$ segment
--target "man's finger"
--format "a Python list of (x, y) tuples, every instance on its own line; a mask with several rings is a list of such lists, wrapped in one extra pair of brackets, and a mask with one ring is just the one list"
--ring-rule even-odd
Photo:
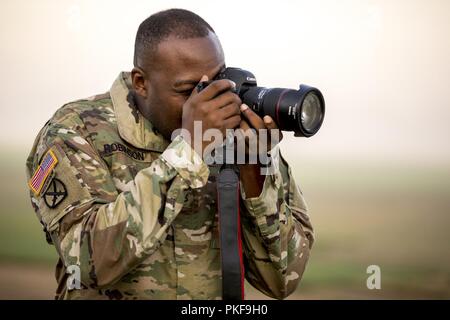
[(239, 112), (239, 107), (242, 103), (242, 102), (238, 95), (234, 93), (231, 91), (226, 91), (228, 92), (224, 92), (218, 96), (214, 99), (211, 101), (214, 101), (214, 104), (220, 107), (223, 107), (228, 105), (232, 103), (236, 104)]
[(269, 128), (269, 141), (270, 149), (271, 149), (282, 140), (283, 136), (281, 130), (279, 130), (277, 125), (273, 119), (270, 116), (266, 115), (263, 119), (265, 125), (268, 130)]
[(240, 117), (240, 111), (239, 106), (234, 103), (231, 103), (226, 106), (222, 107), (219, 111), (223, 118), (226, 119), (236, 115), (239, 115)]
[(227, 79), (223, 79), (221, 80), (217, 80), (212, 82), (204, 89), (198, 94), (202, 96), (202, 101), (207, 101), (212, 99), (216, 97), (219, 94), (226, 91), (231, 90), (237, 85), (232, 81)]
[(241, 112), (241, 113), (250, 125), (252, 127), (258, 130), (260, 129), (264, 129), (266, 128), (264, 123), (262, 119), (252, 110), (245, 104), (242, 104), (240, 108)]
[(263, 121), (267, 129), (278, 129), (278, 127), (274, 120), (269, 116), (267, 114), (265, 117), (264, 115)]
[(238, 127), (240, 123), (241, 119), (240, 115), (235, 115), (223, 121), (223, 130), (225, 133), (225, 129), (234, 129)]
[(248, 129), (250, 129), (250, 127), (246, 120), (242, 119), (240, 123), (240, 129), (246, 131)]
[[(243, 161), (245, 164), (249, 151), (248, 141), (249, 139), (249, 135), (252, 135), (251, 128), (249, 124), (248, 124), (246, 120), (242, 119), (240, 123), (239, 127), (236, 131), (236, 143), (237, 145), (236, 150), (238, 157), (238, 161)], [(242, 150), (242, 145), (244, 148), (244, 154), (241, 154)]]

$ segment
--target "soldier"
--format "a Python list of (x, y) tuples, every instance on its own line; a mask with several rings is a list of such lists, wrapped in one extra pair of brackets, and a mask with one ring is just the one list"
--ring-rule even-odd
[[(55, 246), (59, 256), (56, 268), (57, 287), (56, 299), (222, 299), (222, 293), (216, 186), (218, 165), (207, 165), (186, 136), (178, 135), (171, 139), (173, 131), (181, 127), (194, 136), (194, 120), (202, 121), (203, 131), (216, 127), (223, 132), (228, 128), (278, 130), (271, 117), (260, 118), (231, 91), (233, 83), (227, 79), (214, 81), (201, 92), (194, 90), (198, 82), (211, 79), (225, 67), (223, 51), (214, 30), (199, 16), (186, 10), (172, 9), (154, 14), (140, 24), (136, 38), (133, 71), (120, 73), (109, 92), (69, 103), (61, 107), (39, 132), (26, 163), (32, 205), (47, 235), (47, 241)], [(260, 175), (260, 164), (240, 164), (241, 227), (246, 279), (256, 288), (270, 297), (283, 299), (295, 290), (303, 274), (313, 241), (313, 232), (304, 199), (295, 182), (288, 164), (274, 147), (271, 154), (278, 166), (274, 173), (266, 176)], [(75, 266), (79, 267), (80, 287), (68, 286), (68, 272)]]

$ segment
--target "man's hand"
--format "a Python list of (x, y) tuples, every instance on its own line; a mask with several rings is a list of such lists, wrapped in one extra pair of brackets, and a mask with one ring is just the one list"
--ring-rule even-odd
[[(204, 132), (209, 129), (215, 128), (221, 131), (223, 138), (227, 129), (233, 129), (239, 126), (241, 119), (239, 106), (242, 104), (239, 96), (231, 91), (235, 86), (234, 82), (224, 79), (214, 81), (199, 93), (196, 87), (183, 106), (182, 119), (182, 128), (186, 130), (190, 133), (190, 139), (186, 140), (194, 147), (193, 142), (197, 139), (202, 142), (202, 150), (197, 150), (201, 155), (206, 146), (211, 143), (202, 139)], [(194, 121), (201, 121), (202, 125), (201, 137), (194, 138), (194, 134), (200, 134), (194, 132)], [(204, 75), (199, 82), (208, 81), (208, 77)]]
[[(263, 119), (245, 104), (242, 104), (240, 108), (242, 119), (239, 126), (239, 131), (242, 132), (238, 135), (241, 139), (245, 137), (246, 153), (247, 156), (252, 155), (259, 155), (257, 154), (265, 155), (281, 141), (282, 137), (282, 132), (279, 130), (277, 125), (270, 116), (266, 115)], [(250, 139), (256, 139), (253, 141), (257, 141), (256, 149), (249, 147), (251, 146)], [(262, 134), (263, 129), (266, 131), (266, 139), (263, 139)]]
[[(239, 128), (242, 132), (241, 136), (245, 137), (246, 149), (246, 154), (247, 156), (254, 152), (265, 155), (280, 142), (282, 138), (282, 134), (275, 122), (270, 116), (265, 116), (263, 120), (252, 110), (247, 105), (243, 104), (240, 106), (242, 118)], [(265, 176), (261, 174), (261, 164), (258, 157), (258, 164), (243, 164), (239, 165), (240, 173), (240, 178), (244, 187), (245, 194), (247, 198), (259, 196), (262, 190)], [(249, 136), (253, 134), (249, 131), (251, 128), (256, 129), (255, 136), (251, 137), (258, 140), (257, 150), (250, 150), (249, 145)], [(259, 139), (259, 129), (267, 129), (267, 140)], [(280, 137), (274, 141), (271, 139), (271, 131), (276, 130), (273, 135), (275, 137)]]

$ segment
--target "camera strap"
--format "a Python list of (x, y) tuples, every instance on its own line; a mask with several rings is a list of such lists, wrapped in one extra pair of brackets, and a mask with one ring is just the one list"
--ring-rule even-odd
[(244, 270), (242, 248), (241, 230), (239, 202), (240, 197), (239, 182), (239, 176), (237, 166), (225, 165), (220, 170), (217, 181), (218, 210), (219, 214), (219, 227), (221, 255), (222, 277), (222, 291), (224, 300), (244, 300)]

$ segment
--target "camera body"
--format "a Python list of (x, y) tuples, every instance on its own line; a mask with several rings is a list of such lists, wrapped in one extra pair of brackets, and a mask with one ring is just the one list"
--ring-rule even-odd
[[(320, 128), (323, 122), (325, 111), (325, 103), (322, 93), (317, 89), (313, 87), (301, 84), (299, 90), (283, 88), (272, 88), (258, 87), (255, 76), (251, 72), (238, 68), (233, 68), (229, 67), (215, 77), (214, 80), (227, 79), (231, 80), (236, 83), (235, 93), (239, 95), (243, 103), (247, 104), (251, 109), (261, 117), (267, 115), (271, 116), (277, 124), (280, 130), (289, 131), (294, 131), (295, 136), (300, 136), (309, 137), (315, 134)], [(200, 91), (210, 83), (206, 82), (199, 85), (198, 90)]]
[(255, 76), (249, 71), (237, 68), (228, 67), (222, 72), (217, 75), (213, 80), (227, 79), (232, 80), (236, 85), (235, 90), (238, 95), (246, 91), (251, 87), (257, 87), (257, 82)]

